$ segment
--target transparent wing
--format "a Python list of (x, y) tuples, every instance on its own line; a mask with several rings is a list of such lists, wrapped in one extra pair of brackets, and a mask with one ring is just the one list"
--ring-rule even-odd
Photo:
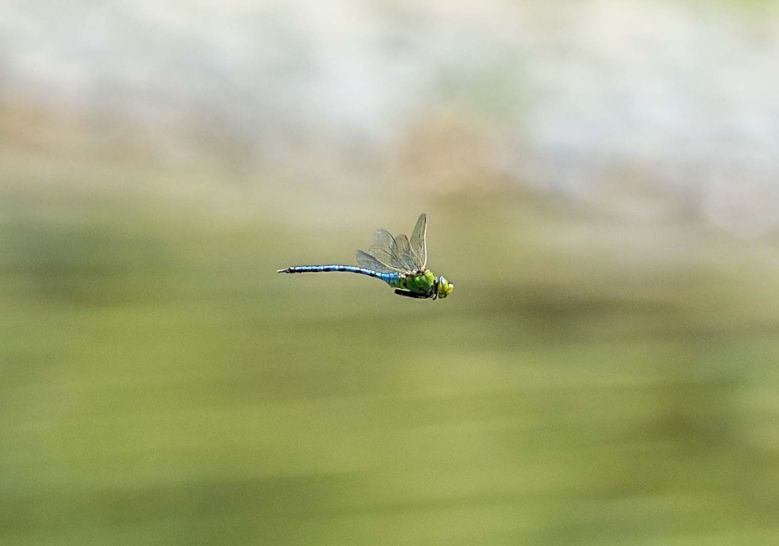
[(399, 258), (407, 269), (407, 270), (416, 272), (422, 268), (422, 263), (421, 261), (412, 250), (408, 237), (403, 234), (395, 238)]
[(425, 213), (420, 215), (412, 234), (410, 241), (411, 249), (421, 263), (421, 269), (425, 269), (427, 260), (426, 241), (427, 218)]
[(399, 255), (396, 240), (390, 233), (383, 229), (377, 229), (374, 234), (371, 240), (368, 253), (380, 262), (397, 270), (405, 272), (410, 270)]
[(376, 258), (368, 254), (361, 250), (357, 250), (356, 257), (358, 263), (361, 267), (381, 273), (406, 272), (404, 271), (393, 267), (380, 261)]

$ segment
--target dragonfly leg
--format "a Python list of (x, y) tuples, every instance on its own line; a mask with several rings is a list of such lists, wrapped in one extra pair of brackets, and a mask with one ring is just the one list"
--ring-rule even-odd
[(424, 294), (419, 294), (404, 290), (396, 289), (395, 294), (407, 297), (418, 299), (425, 299), (429, 296), (422, 295)]

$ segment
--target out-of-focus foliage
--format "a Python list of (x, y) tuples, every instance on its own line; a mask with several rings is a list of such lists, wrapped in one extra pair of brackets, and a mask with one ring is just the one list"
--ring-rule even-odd
[[(0, 544), (31, 546), (255, 544), (714, 546), (779, 544), (779, 279), (779, 196), (776, 2), (681, 4), (654, 2), (330, 2), (54, 3), (43, 0), (0, 6), (0, 480)], [(352, 261), (377, 227), (408, 233), (420, 212), (428, 212), (429, 267), (457, 284), (452, 297), (437, 302), (400, 299), (382, 282), (353, 275), (276, 275), (284, 266)]]

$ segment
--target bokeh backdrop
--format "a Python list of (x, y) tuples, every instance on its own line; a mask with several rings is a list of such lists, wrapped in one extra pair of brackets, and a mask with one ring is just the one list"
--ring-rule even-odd
[[(301, 1), (23, 1), (0, 4), (0, 542), (4, 545), (566, 545), (779, 545), (779, 3), (772, 1), (665, 2), (661, 0)], [(457, 284), (451, 298), (434, 302), (398, 298), (384, 283), (352, 275), (277, 276), (276, 269), (299, 264), (351, 263), (377, 227), (408, 234), (420, 212), (428, 212), (429, 266)]]

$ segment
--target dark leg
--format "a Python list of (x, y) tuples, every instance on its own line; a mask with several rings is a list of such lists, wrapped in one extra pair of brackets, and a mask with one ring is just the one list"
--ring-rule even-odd
[(418, 299), (426, 299), (428, 296), (421, 294), (419, 294), (404, 290), (396, 289), (395, 294), (407, 297)]

